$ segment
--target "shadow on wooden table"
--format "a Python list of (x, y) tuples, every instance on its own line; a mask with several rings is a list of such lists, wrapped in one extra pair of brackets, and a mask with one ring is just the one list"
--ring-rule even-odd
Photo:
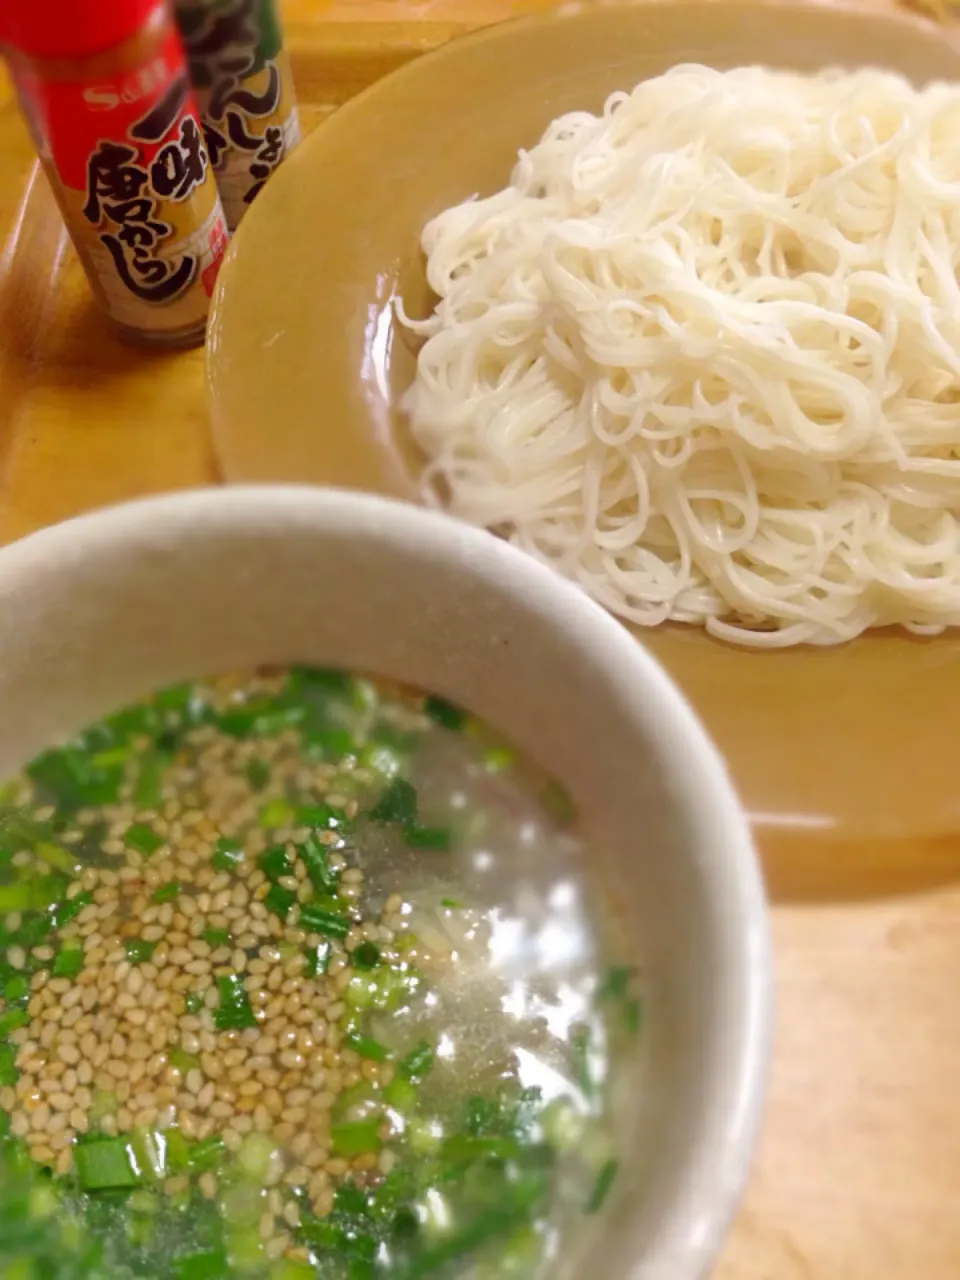
[(86, 282), (76, 254), (71, 250), (58, 208), (42, 171), (35, 164), (21, 195), (13, 229), (0, 262), (0, 331), (3, 335), (2, 358), (4, 377), (0, 395), (0, 407), (8, 411), (18, 408), (28, 387), (43, 383), (52, 386), (82, 386), (94, 379), (100, 386), (124, 379), (149, 364), (162, 377), (165, 364), (173, 359), (172, 353), (122, 344), (107, 323)]
[(757, 830), (756, 836), (769, 894), (774, 904), (800, 904), (821, 905), (830, 903), (870, 901), (921, 893), (960, 883), (960, 833), (886, 840), (873, 838), (856, 841), (832, 839), (822, 834), (811, 840), (809, 833), (792, 833)]
[(204, 355), (202, 347), (175, 352), (142, 348), (121, 342), (103, 319), (68, 240), (49, 186), (33, 161), (25, 161), (26, 182), (11, 197), (6, 241), (0, 267), (0, 544), (80, 512), (140, 495), (216, 482), (219, 478), (209, 437), (204, 389)]

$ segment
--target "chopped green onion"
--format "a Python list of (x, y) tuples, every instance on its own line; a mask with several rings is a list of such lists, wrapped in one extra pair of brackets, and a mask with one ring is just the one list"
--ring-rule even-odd
[(192, 1171), (200, 1172), (212, 1169), (222, 1163), (227, 1153), (227, 1148), (222, 1137), (218, 1134), (214, 1134), (209, 1137), (196, 1142), (189, 1148), (189, 1163)]
[(14, 1045), (3, 1042), (0, 1046), (0, 1086), (12, 1086), (18, 1081), (18, 1072), (15, 1064), (15, 1060), (17, 1051)]
[(118, 1105), (118, 1101), (114, 1092), (99, 1090), (95, 1090), (90, 1109), (89, 1119), (91, 1124), (98, 1124), (105, 1116), (115, 1114)]
[(54, 905), (62, 896), (62, 882), (51, 877), (38, 878), (28, 877), (14, 883), (0, 885), (0, 912), (32, 910)]
[(571, 1038), (571, 1052), (575, 1074), (581, 1092), (587, 1097), (591, 1096), (595, 1090), (590, 1065), (590, 1046), (591, 1034), (588, 1027), (581, 1025), (574, 1028)]
[(332, 947), (330, 942), (321, 942), (317, 947), (308, 949), (305, 970), (305, 975), (311, 979), (319, 974), (326, 973), (332, 953)]
[(363, 748), (359, 758), (361, 765), (389, 778), (399, 773), (402, 762), (400, 755), (390, 747), (381, 743), (372, 742)]
[[(300, 1235), (313, 1249), (326, 1255), (346, 1252), (350, 1242), (350, 1238), (345, 1229), (326, 1219), (307, 1217), (301, 1222)], [(347, 1212), (336, 1206), (334, 1211)]]
[(625, 1002), (622, 1011), (622, 1022), (623, 1028), (628, 1034), (633, 1035), (640, 1031), (643, 1019), (643, 1008), (642, 1001), (638, 998), (634, 998)]
[(345, 938), (353, 926), (352, 920), (346, 915), (307, 904), (301, 907), (299, 927), (309, 933), (315, 933), (327, 937), (340, 939)]
[(355, 948), (351, 955), (351, 962), (356, 968), (365, 969), (374, 968), (380, 961), (381, 954), (379, 948), (371, 942), (365, 941)]
[(418, 1091), (412, 1081), (400, 1075), (396, 1075), (383, 1090), (383, 1098), (387, 1105), (401, 1115), (407, 1115), (415, 1109), (419, 1099)]
[(400, 1061), (400, 1071), (409, 1079), (419, 1079), (428, 1073), (433, 1065), (434, 1059), (434, 1050), (427, 1041), (421, 1041)]
[(227, 929), (207, 928), (201, 934), (202, 939), (214, 950), (225, 946), (229, 944), (231, 937), (230, 933)]
[(268, 892), (262, 900), (265, 907), (284, 919), (298, 899), (296, 891), (282, 887), (278, 884), (272, 884)]
[(215, 1022), (217, 1029), (222, 1031), (239, 1030), (258, 1025), (241, 977), (236, 974), (228, 974), (217, 978), (220, 1002), (215, 1014)]
[(353, 739), (348, 730), (339, 726), (326, 726), (317, 728), (307, 728), (303, 734), (303, 742), (313, 756), (319, 755), (322, 760), (334, 762), (342, 759), (352, 751)]
[(632, 982), (637, 972), (633, 966), (614, 966), (609, 969), (598, 989), (597, 995), (599, 999), (623, 999), (628, 993)]
[(180, 1047), (175, 1047), (168, 1052), (168, 1058), (170, 1065), (184, 1074), (193, 1069), (199, 1068), (201, 1064), (199, 1058)]
[(294, 870), (283, 847), (278, 845), (272, 847), (258, 857), (258, 865), (269, 880), (275, 880), (292, 875)]
[[(160, 1204), (156, 1195), (145, 1187), (131, 1193), (127, 1203), (129, 1208), (134, 1212), (153, 1216), (160, 1212)], [(147, 1130), (143, 1132), (155, 1137), (158, 1135), (158, 1130)]]
[(387, 785), (369, 813), (371, 820), (382, 823), (398, 823), (407, 827), (416, 823), (418, 811), (418, 797), (415, 789), (409, 781), (399, 777), (393, 777)]
[[(60, 1207), (61, 1202), (56, 1190), (47, 1182), (40, 1182), (29, 1189), (29, 1216), (32, 1221), (46, 1221), (53, 1217)], [(8, 1280), (12, 1271), (8, 1268), (5, 1273)]]
[(309, 826), (325, 830), (334, 830), (344, 824), (344, 815), (327, 804), (317, 804), (313, 805), (304, 805), (297, 808), (296, 813), (296, 823), (300, 826)]
[(195, 1015), (199, 1013), (204, 1006), (204, 997), (198, 992), (189, 992), (184, 996), (185, 1011), (189, 1014)]
[(441, 900), (441, 906), (450, 910), (462, 910), (465, 904), (455, 899), (446, 897)]
[(27, 772), (43, 791), (49, 792), (60, 806), (72, 810), (84, 807), (96, 807), (116, 802), (124, 779), (124, 766), (119, 763), (97, 765), (83, 746), (72, 745), (42, 754), (27, 768)]
[(137, 1168), (155, 1179), (162, 1179), (166, 1173), (167, 1153), (167, 1142), (164, 1134), (157, 1129), (142, 1127), (134, 1131), (130, 1143)]
[(350, 1034), (345, 1039), (346, 1045), (364, 1058), (381, 1063), (388, 1061), (390, 1056), (389, 1050), (382, 1044), (373, 1038), (355, 1034)]
[(65, 899), (53, 906), (51, 910), (51, 922), (54, 929), (59, 929), (79, 915), (85, 907), (93, 902), (92, 892), (81, 892), (71, 899)]
[(263, 705), (251, 705), (241, 707), (233, 707), (219, 714), (216, 718), (217, 727), (226, 735), (237, 738), (244, 738), (254, 731), (263, 709)]
[(269, 1273), (269, 1280), (315, 1280), (316, 1270), (312, 1263), (286, 1258), (276, 1263)]
[(0, 885), (0, 912), (21, 911), (30, 909), (32, 905), (32, 887), (28, 879), (16, 883)]
[(243, 848), (233, 839), (226, 837), (220, 837), (217, 842), (215, 850), (211, 860), (212, 864), (217, 870), (228, 872), (235, 870), (244, 860)]
[(79, 866), (78, 858), (60, 846), (48, 841), (39, 841), (34, 847), (34, 854), (48, 865), (53, 868), (71, 876), (75, 874)]
[[(127, 745), (115, 745), (98, 751), (89, 750), (89, 761), (93, 768), (98, 771), (110, 770), (118, 766), (124, 766), (131, 752)], [(91, 741), (90, 748), (94, 745)]]
[(62, 949), (55, 958), (52, 965), (52, 977), (73, 979), (77, 977), (83, 968), (83, 951), (81, 947)]
[(420, 1227), (419, 1218), (415, 1211), (407, 1206), (402, 1206), (394, 1213), (391, 1223), (391, 1231), (394, 1238), (402, 1240), (410, 1240), (418, 1234)]
[(29, 984), (27, 978), (22, 974), (16, 974), (5, 982), (3, 989), (3, 996), (6, 1001), (11, 1002), (26, 997), (29, 992)]
[(191, 682), (185, 682), (170, 686), (154, 695), (153, 704), (160, 712), (171, 713), (176, 717), (178, 724), (181, 720), (192, 724), (197, 718), (196, 711), (203, 705)]
[(257, 1273), (263, 1263), (264, 1249), (257, 1226), (230, 1229), (227, 1239), (229, 1261), (235, 1272), (246, 1275), (251, 1272)]
[(11, 809), (0, 814), (0, 849), (6, 855), (12, 855), (18, 852), (31, 850), (37, 841), (43, 838), (47, 828), (33, 817), (28, 809)]
[(351, 678), (349, 690), (349, 700), (352, 707), (359, 712), (371, 712), (377, 707), (379, 700), (378, 688), (368, 679), (355, 676)]
[(492, 747), (485, 752), (483, 758), (484, 764), (487, 771), (492, 773), (501, 772), (511, 767), (516, 761), (515, 753), (511, 749), (504, 747)]
[(270, 776), (269, 766), (261, 760), (254, 759), (247, 764), (245, 771), (250, 788), (256, 791), (260, 791), (266, 786)]
[(149, 962), (158, 943), (140, 938), (127, 938), (125, 945), (127, 956), (131, 963), (137, 964)]
[(298, 684), (322, 691), (329, 696), (346, 698), (350, 697), (353, 680), (349, 674), (337, 669), (306, 666), (292, 668), (291, 674)]
[(584, 1211), (589, 1214), (595, 1214), (601, 1209), (608, 1196), (619, 1169), (619, 1165), (617, 1159), (610, 1159), (601, 1167)]
[(367, 1009), (377, 1004), (379, 995), (379, 987), (375, 978), (364, 976), (357, 974), (352, 977), (343, 995), (344, 1001), (353, 1009)]
[(131, 1150), (124, 1138), (99, 1137), (76, 1145), (74, 1149), (74, 1159), (79, 1185), (83, 1191), (111, 1190), (138, 1187), (141, 1181)]
[(248, 1177), (261, 1182), (267, 1173), (275, 1148), (273, 1142), (264, 1134), (254, 1131), (245, 1136), (238, 1153), (237, 1160), (240, 1170)]
[(338, 1188), (335, 1194), (335, 1211), (351, 1216), (358, 1216), (366, 1213), (369, 1205), (369, 1199), (367, 1193), (361, 1188), (347, 1183)]
[(141, 757), (139, 774), (132, 797), (134, 805), (139, 809), (157, 809), (163, 801), (163, 783), (164, 775), (171, 763), (170, 755), (157, 751), (146, 753)]
[(0, 1039), (6, 1038), (13, 1031), (28, 1024), (30, 1020), (30, 1015), (24, 1007), (15, 1007), (6, 1011), (0, 1018)]
[(170, 1170), (184, 1172), (190, 1168), (190, 1146), (180, 1130), (176, 1128), (167, 1129), (164, 1135), (166, 1142), (166, 1163)]
[(232, 1269), (226, 1252), (222, 1250), (213, 1250), (181, 1257), (175, 1261), (174, 1280), (219, 1280), (231, 1274)]
[(382, 1120), (378, 1117), (370, 1119), (331, 1125), (330, 1129), (332, 1148), (339, 1156), (351, 1157), (377, 1151), (383, 1146), (380, 1134)]
[(618, 1005), (621, 1024), (624, 1031), (632, 1035), (639, 1031), (642, 1021), (643, 1010), (641, 1000), (632, 994), (633, 984), (638, 971), (633, 966), (615, 966), (609, 970), (598, 989), (598, 1000), (609, 1001)]
[[(414, 971), (407, 969), (400, 970), (387, 966), (379, 966), (370, 978), (361, 973), (354, 974), (343, 998), (349, 1003), (365, 1001), (379, 1010), (390, 1011), (398, 1010), (414, 996), (420, 987), (421, 979)], [(354, 984), (369, 988), (365, 997), (362, 991), (353, 995)], [(353, 1007), (360, 1007), (360, 1003), (355, 1003)]]
[(157, 888), (153, 895), (153, 899), (154, 903), (161, 904), (173, 901), (180, 895), (181, 887), (177, 881), (169, 881)]
[(164, 838), (154, 831), (148, 823), (136, 823), (127, 828), (124, 839), (128, 847), (149, 856), (155, 852), (165, 843)]
[(160, 720), (154, 707), (147, 703), (127, 707), (107, 718), (103, 723), (113, 739), (125, 742), (131, 738), (147, 736), (153, 736), (159, 728)]
[(305, 718), (306, 710), (303, 706), (295, 705), (293, 706), (280, 706), (261, 709), (254, 722), (253, 729), (258, 736), (276, 736), (282, 733), (287, 729), (298, 726)]
[(337, 874), (331, 870), (327, 848), (312, 834), (307, 840), (297, 847), (298, 855), (305, 865), (310, 880), (319, 893), (335, 893), (338, 883)]
[(562, 1096), (554, 1099), (543, 1111), (540, 1117), (540, 1123), (545, 1139), (560, 1153), (574, 1149), (582, 1142), (585, 1129), (585, 1117), (568, 1097)]
[(415, 849), (447, 852), (450, 848), (451, 842), (451, 833), (448, 828), (436, 826), (427, 826), (409, 825), (404, 828), (404, 837), (408, 846)]
[(450, 1164), (470, 1163), (486, 1157), (502, 1160), (516, 1159), (522, 1149), (522, 1145), (516, 1136), (478, 1136), (462, 1133), (451, 1135), (443, 1142), (442, 1153), (444, 1161)]
[(425, 699), (424, 709), (426, 713), (436, 724), (453, 731), (461, 729), (466, 719), (466, 714), (463, 710), (451, 703), (439, 697), (430, 695)]
[(552, 781), (543, 788), (540, 798), (543, 806), (554, 819), (563, 826), (570, 825), (576, 818), (576, 808), (564, 787), (556, 781)]
[(265, 828), (282, 828), (290, 825), (295, 820), (295, 814), (291, 805), (285, 799), (274, 799), (262, 807), (259, 814), (259, 824)]
[(511, 1204), (484, 1210), (464, 1226), (444, 1236), (434, 1245), (419, 1255), (414, 1262), (403, 1271), (403, 1280), (422, 1280), (444, 1273), (450, 1263), (473, 1254), (489, 1241), (506, 1235), (512, 1228), (528, 1216), (530, 1209), (522, 1201), (518, 1204)]
[[(51, 917), (47, 911), (35, 911), (24, 917), (16, 933), (10, 935), (12, 939), (18, 942), (28, 950), (42, 941), (46, 941), (49, 936), (51, 928)], [(51, 906), (50, 898), (43, 902), (48, 889), (51, 896), (55, 893), (61, 898), (64, 888), (61, 876), (45, 877), (39, 883), (43, 889), (43, 893), (39, 895), (43, 907)]]

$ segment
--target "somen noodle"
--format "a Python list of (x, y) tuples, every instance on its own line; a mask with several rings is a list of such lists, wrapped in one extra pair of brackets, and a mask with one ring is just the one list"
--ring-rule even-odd
[(939, 84), (918, 90), (896, 75), (873, 71), (802, 76), (753, 68), (725, 72), (684, 65), (608, 99), (601, 115), (577, 112), (553, 121), (538, 144), (521, 155), (506, 189), (443, 211), (423, 232), (428, 281), (440, 299), (431, 318), (405, 322), (426, 338), (406, 402), (415, 438), (430, 458), (423, 482), (443, 489), (454, 514), (499, 531), (569, 576), (621, 617), (646, 626), (677, 619), (741, 644), (770, 646), (844, 641), (874, 626), (898, 624), (926, 633), (960, 622), (960, 86)]

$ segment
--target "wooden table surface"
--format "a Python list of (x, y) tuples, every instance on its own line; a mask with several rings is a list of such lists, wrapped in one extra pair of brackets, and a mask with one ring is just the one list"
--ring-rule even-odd
[[(821, 848), (813, 858), (768, 832), (761, 850), (775, 890), (773, 920), (779, 991), (778, 1033), (769, 1105), (754, 1174), (718, 1270), (720, 1280), (954, 1280), (960, 1279), (960, 1111), (953, 1093), (960, 1069), (960, 837), (954, 833), (922, 846)], [(58, 233), (56, 213), (41, 181), (23, 202), (32, 152), (0, 80), (0, 236), (6, 245), (0, 266), (0, 540), (7, 540), (78, 511), (135, 494), (216, 481), (202, 398), (202, 353), (146, 357), (91, 338), (99, 331), (76, 264)], [(475, 25), (550, 6), (546, 0), (285, 0), (286, 25), (302, 100), (336, 103), (398, 62)], [(315, 124), (324, 110), (308, 107), (307, 124)], [(331, 56), (316, 60), (318, 46)]]

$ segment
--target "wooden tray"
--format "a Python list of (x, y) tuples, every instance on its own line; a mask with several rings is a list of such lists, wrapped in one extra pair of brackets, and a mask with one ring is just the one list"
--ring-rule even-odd
[[(820, 844), (815, 859), (791, 846), (789, 833), (766, 833), (762, 850), (774, 895), (774, 925), (779, 987), (779, 1031), (768, 1115), (754, 1176), (717, 1274), (720, 1280), (956, 1280), (960, 1273), (960, 1111), (953, 1092), (960, 1075), (960, 831), (933, 841), (882, 846)], [(123, 347), (104, 328), (91, 302), (5, 81), (0, 80), (0, 326), (0, 540), (6, 541), (91, 507), (148, 492), (216, 483), (216, 467), (207, 439), (202, 351), (159, 355)], [(305, 125), (309, 129), (372, 80), (465, 29), (551, 5), (543, 0), (286, 0), (286, 28)]]

